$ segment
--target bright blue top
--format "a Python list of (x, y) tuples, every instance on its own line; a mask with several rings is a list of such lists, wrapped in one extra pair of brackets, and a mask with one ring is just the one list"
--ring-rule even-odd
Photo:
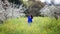
[(32, 19), (29, 15), (28, 18), (28, 23), (32, 23)]

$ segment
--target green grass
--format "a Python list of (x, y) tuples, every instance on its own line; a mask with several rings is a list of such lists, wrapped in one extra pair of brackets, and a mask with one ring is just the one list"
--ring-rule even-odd
[(27, 18), (22, 17), (20, 18), (14, 18), (6, 20), (3, 24), (0, 24), (0, 34), (60, 34), (60, 18), (57, 20), (54, 19), (56, 18), (52, 18), (52, 19), (48, 17), (34, 17), (33, 22), (33, 24), (32, 22), (30, 26), (29, 23), (28, 25)]

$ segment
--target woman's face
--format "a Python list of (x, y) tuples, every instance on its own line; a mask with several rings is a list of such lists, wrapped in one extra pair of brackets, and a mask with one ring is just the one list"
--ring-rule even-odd
[(31, 14), (30, 17), (31, 19)]

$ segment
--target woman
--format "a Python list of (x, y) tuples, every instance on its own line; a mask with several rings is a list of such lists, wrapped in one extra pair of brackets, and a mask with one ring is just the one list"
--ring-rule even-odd
[(28, 23), (32, 23), (33, 16), (31, 15), (29, 15), (28, 18)]

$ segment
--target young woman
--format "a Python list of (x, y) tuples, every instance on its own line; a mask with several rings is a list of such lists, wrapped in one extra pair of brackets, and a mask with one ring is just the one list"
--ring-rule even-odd
[(31, 15), (29, 15), (28, 18), (28, 23), (32, 23), (33, 16)]

